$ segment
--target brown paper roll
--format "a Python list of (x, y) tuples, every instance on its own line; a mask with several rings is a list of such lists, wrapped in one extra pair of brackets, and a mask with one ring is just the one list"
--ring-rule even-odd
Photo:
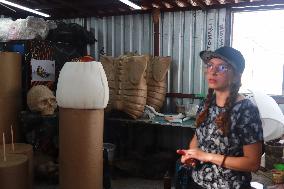
[(18, 97), (21, 92), (21, 56), (19, 53), (9, 52), (0, 52), (0, 97), (14, 96)]
[(59, 155), (60, 163), (59, 162), (60, 170), (60, 188), (63, 189), (102, 189), (103, 187), (103, 130), (104, 110), (85, 110), (73, 109), (59, 108), (59, 143), (60, 157)]
[[(19, 133), (18, 130), (18, 115), (21, 109), (21, 98), (22, 100), (21, 93), (22, 85), (21, 76), (21, 56), (19, 53), (9, 52), (0, 52), (0, 113), (1, 111), (0, 118), (0, 133), (7, 132), (11, 131), (9, 130), (12, 123), (14, 128), (15, 133)], [(8, 135), (6, 139), (7, 143), (11, 142), (11, 137)], [(16, 139), (20, 137), (15, 136)]]
[[(33, 187), (33, 171), (34, 173), (33, 164), (33, 149), (32, 145), (28, 144), (20, 143), (15, 143), (14, 146), (15, 146), (15, 150), (13, 152), (12, 148), (12, 144), (6, 144), (6, 150), (7, 154), (22, 154), (27, 156), (28, 160), (28, 164), (29, 168), (28, 173), (29, 188), (32, 189)], [(1, 145), (0, 148), (0, 153), (3, 153), (3, 145)]]
[[(0, 133), (6, 133), (10, 133), (11, 127), (11, 125), (13, 125), (13, 129), (16, 136), (14, 136), (16, 142), (19, 137), (18, 135), (19, 131), (18, 122), (18, 116), (21, 109), (21, 98), (20, 96), (17, 98), (13, 97), (9, 97), (1, 98), (0, 96)], [(6, 139), (7, 143), (10, 143), (11, 141), (11, 136), (12, 135), (8, 134), (6, 135)], [(0, 90), (1, 92), (1, 87)]]
[(6, 157), (7, 157), (7, 161), (3, 161), (3, 155), (0, 155), (0, 188), (3, 189), (28, 189), (28, 159), (26, 155), (18, 154), (7, 154)]

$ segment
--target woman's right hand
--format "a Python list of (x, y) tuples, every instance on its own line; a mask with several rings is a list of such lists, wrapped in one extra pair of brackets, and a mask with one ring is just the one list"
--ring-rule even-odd
[(188, 151), (189, 150), (180, 149), (176, 151), (178, 154), (182, 155), (181, 158), (181, 163), (194, 167), (197, 165), (197, 160), (190, 157)]

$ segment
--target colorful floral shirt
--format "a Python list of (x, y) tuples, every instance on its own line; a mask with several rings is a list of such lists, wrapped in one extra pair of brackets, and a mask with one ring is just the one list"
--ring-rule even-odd
[[(261, 141), (263, 141), (263, 134), (262, 125), (257, 107), (248, 99), (244, 99), (235, 103), (231, 113), (231, 125), (230, 130), (227, 136), (222, 135), (222, 131), (218, 129), (214, 120), (219, 113), (225, 111), (225, 109), (217, 106), (215, 103), (209, 108), (209, 115), (205, 122), (200, 125), (196, 130), (196, 134), (199, 146), (202, 150), (206, 152), (238, 157), (243, 156), (243, 146)], [(205, 188), (211, 189), (231, 189), (250, 188), (251, 174), (250, 172), (245, 172), (237, 171), (221, 167), (215, 164), (209, 163), (203, 163), (201, 162), (199, 166), (192, 171), (192, 177), (195, 182)], [(204, 109), (204, 106), (200, 106), (198, 113)]]

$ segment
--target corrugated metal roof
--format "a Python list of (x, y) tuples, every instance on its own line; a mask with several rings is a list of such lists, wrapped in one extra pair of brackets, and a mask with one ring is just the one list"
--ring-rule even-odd
[[(201, 8), (202, 10), (237, 6), (251, 6), (268, 5), (277, 4), (275, 5), (283, 4), (283, 0), (130, 0), (143, 8), (141, 11), (136, 11), (124, 4), (117, 0), (71, 0), (73, 1), (67, 0), (9, 0), (11, 1), (33, 9), (36, 9), (45, 13), (50, 14), (52, 18), (66, 18), (89, 17), (95, 16), (99, 17), (113, 15), (122, 15), (126, 14), (151, 12), (154, 9), (159, 9), (163, 11), (196, 10)], [(4, 15), (16, 18), (27, 18), (25, 17), (34, 14), (26, 12), (13, 7), (0, 4), (0, 15)]]

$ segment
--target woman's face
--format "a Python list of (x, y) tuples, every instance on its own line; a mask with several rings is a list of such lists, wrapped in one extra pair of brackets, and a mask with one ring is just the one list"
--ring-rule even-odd
[(208, 85), (208, 87), (213, 89), (216, 91), (225, 91), (229, 90), (230, 84), (231, 83), (233, 82), (233, 78), (234, 74), (232, 66), (224, 61), (224, 60), (217, 58), (211, 58), (205, 65), (205, 74), (207, 79)]

